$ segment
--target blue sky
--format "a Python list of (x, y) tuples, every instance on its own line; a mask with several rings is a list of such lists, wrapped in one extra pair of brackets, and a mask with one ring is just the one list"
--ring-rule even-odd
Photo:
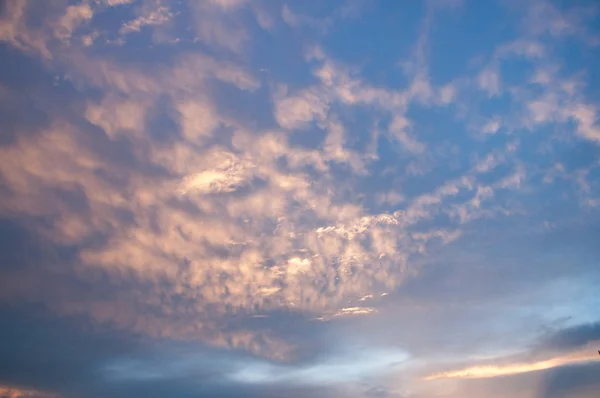
[(36, 2), (2, 1), (0, 27), (0, 282), (0, 394), (12, 397), (393, 397), (412, 398), (439, 397), (592, 398), (600, 388), (600, 246), (600, 7), (593, 1), (487, 1), (459, 0), (403, 1), (97, 0)]

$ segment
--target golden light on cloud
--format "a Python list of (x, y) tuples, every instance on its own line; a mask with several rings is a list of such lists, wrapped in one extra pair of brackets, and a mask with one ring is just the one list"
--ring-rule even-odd
[(376, 312), (376, 310), (372, 308), (366, 307), (346, 307), (348, 308), (343, 308), (337, 312), (334, 316), (355, 315), (361, 315), (370, 314)]
[(0, 384), (0, 397), (5, 398), (56, 398), (56, 395), (49, 393), (31, 389), (25, 389), (2, 386)]
[(600, 357), (593, 347), (572, 353), (540, 361), (515, 363), (502, 365), (495, 365), (475, 366), (455, 371), (443, 372), (437, 373), (424, 378), (425, 380), (448, 379), (458, 378), (461, 379), (467, 379), (490, 378), (544, 370), (566, 365), (578, 364), (589, 362), (600, 361)]

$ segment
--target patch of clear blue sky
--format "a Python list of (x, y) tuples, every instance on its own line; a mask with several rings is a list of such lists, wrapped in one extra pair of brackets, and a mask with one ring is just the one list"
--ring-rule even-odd
[(399, 62), (404, 60), (411, 56), (418, 38), (425, 11), (424, 2), (391, 2), (369, 3), (361, 13), (360, 18), (348, 18), (344, 24), (339, 24), (323, 41), (323, 46), (330, 50), (335, 58), (345, 63), (360, 67), (361, 77), (375, 86), (391, 89), (402, 89), (409, 82), (401, 69)]
[(435, 13), (429, 36), (428, 48), (429, 64), (432, 82), (437, 85), (445, 83), (459, 76), (470, 76), (476, 69), (477, 64), (491, 55), (499, 44), (504, 43), (516, 38), (516, 22), (509, 14), (509, 10), (499, 2), (491, 1), (468, 1), (466, 5), (453, 8), (447, 8), (440, 12)]

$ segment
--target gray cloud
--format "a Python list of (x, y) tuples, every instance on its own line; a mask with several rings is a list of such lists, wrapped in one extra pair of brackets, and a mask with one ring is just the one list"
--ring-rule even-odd
[(577, 325), (550, 333), (544, 340), (540, 348), (545, 348), (559, 350), (570, 350), (574, 348), (580, 347), (592, 342), (600, 342), (600, 323), (588, 323), (590, 324)]
[(552, 398), (565, 398), (573, 396), (590, 397), (596, 396), (600, 385), (598, 378), (598, 374), (600, 371), (600, 364), (591, 364), (587, 365), (578, 365), (563, 367), (551, 370), (546, 374), (538, 395), (539, 398), (545, 397)]

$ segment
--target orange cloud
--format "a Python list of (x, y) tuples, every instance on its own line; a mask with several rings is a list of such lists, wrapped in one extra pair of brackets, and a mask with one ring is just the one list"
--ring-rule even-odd
[(490, 378), (544, 370), (566, 365), (590, 362), (600, 361), (600, 355), (590, 346), (583, 350), (559, 356), (544, 360), (531, 362), (522, 362), (499, 365), (485, 365), (469, 367), (464, 369), (453, 371), (438, 373), (425, 377), (425, 380), (446, 379), (467, 379)]
[(59, 398), (56, 394), (49, 393), (32, 389), (26, 389), (18, 388), (14, 387), (0, 386), (0, 397), (5, 398)]

